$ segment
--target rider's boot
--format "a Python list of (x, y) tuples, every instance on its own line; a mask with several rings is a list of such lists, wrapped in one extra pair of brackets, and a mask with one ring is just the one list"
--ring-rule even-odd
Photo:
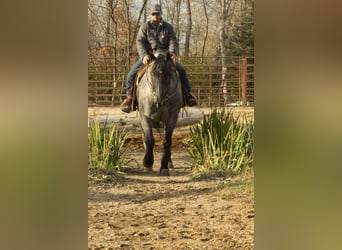
[(127, 97), (122, 103), (120, 106), (121, 106), (121, 110), (126, 113), (130, 113), (132, 110), (133, 97), (133, 93), (132, 88), (130, 88), (129, 93)]
[(191, 107), (192, 106), (196, 105), (197, 103), (196, 98), (192, 95), (190, 91), (189, 91), (185, 93), (185, 97), (186, 99), (187, 105)]

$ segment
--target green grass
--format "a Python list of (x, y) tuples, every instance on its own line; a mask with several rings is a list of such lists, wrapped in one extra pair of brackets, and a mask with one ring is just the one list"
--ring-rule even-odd
[(113, 173), (120, 172), (120, 168), (122, 167), (124, 160), (124, 144), (127, 138), (127, 136), (122, 128), (116, 125), (108, 126), (106, 121), (103, 126), (96, 120), (94, 120), (90, 124), (88, 132), (88, 167), (93, 168), (101, 168), (109, 170)]
[(252, 170), (247, 173), (233, 178), (233, 179), (229, 180), (229, 182), (222, 184), (219, 191), (215, 193), (215, 195), (221, 197), (222, 199), (226, 199), (230, 200), (230, 199), (247, 195), (253, 195), (254, 193), (254, 174)]
[(253, 120), (247, 118), (244, 114), (238, 115), (234, 115), (231, 110), (224, 110), (212, 109), (208, 116), (204, 117), (202, 122), (190, 127), (190, 137), (186, 143), (190, 155), (193, 159), (192, 172), (193, 179), (205, 179), (219, 177), (227, 178), (245, 173), (253, 166), (254, 134), (254, 124)]

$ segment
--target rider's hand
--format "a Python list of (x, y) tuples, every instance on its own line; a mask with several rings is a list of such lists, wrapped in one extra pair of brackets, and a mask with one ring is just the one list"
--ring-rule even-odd
[(176, 64), (176, 63), (178, 59), (177, 55), (174, 53), (172, 53), (171, 58), (174, 64)]
[(150, 56), (149, 55), (145, 55), (143, 59), (143, 64), (147, 64), (149, 61), (150, 60)]

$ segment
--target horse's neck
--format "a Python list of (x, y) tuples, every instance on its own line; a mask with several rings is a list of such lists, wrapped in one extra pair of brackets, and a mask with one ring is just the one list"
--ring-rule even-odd
[[(171, 89), (173, 88), (171, 82), (172, 77), (169, 73), (168, 75), (167, 73), (168, 77), (162, 80), (158, 79), (157, 81), (153, 79), (152, 72), (147, 68), (152, 67), (154, 66), (151, 66), (155, 63), (156, 63), (155, 59), (149, 64), (144, 65), (139, 71), (138, 73), (137, 82), (141, 84), (147, 84), (153, 93), (153, 95), (158, 95), (158, 97), (161, 97), (169, 92), (170, 92), (170, 87)], [(175, 65), (169, 61), (164, 65), (169, 71), (173, 72), (177, 72)], [(142, 82), (143, 76), (145, 76), (146, 81)], [(160, 82), (157, 85), (156, 82)]]

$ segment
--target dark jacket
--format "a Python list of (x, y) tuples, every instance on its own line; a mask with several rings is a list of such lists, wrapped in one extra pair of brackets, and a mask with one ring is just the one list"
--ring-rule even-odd
[(137, 36), (137, 49), (140, 57), (142, 60), (144, 56), (151, 53), (153, 49), (168, 50), (169, 53), (174, 53), (178, 55), (178, 42), (172, 25), (162, 20), (159, 24), (155, 24), (150, 21), (145, 23), (141, 26)]

